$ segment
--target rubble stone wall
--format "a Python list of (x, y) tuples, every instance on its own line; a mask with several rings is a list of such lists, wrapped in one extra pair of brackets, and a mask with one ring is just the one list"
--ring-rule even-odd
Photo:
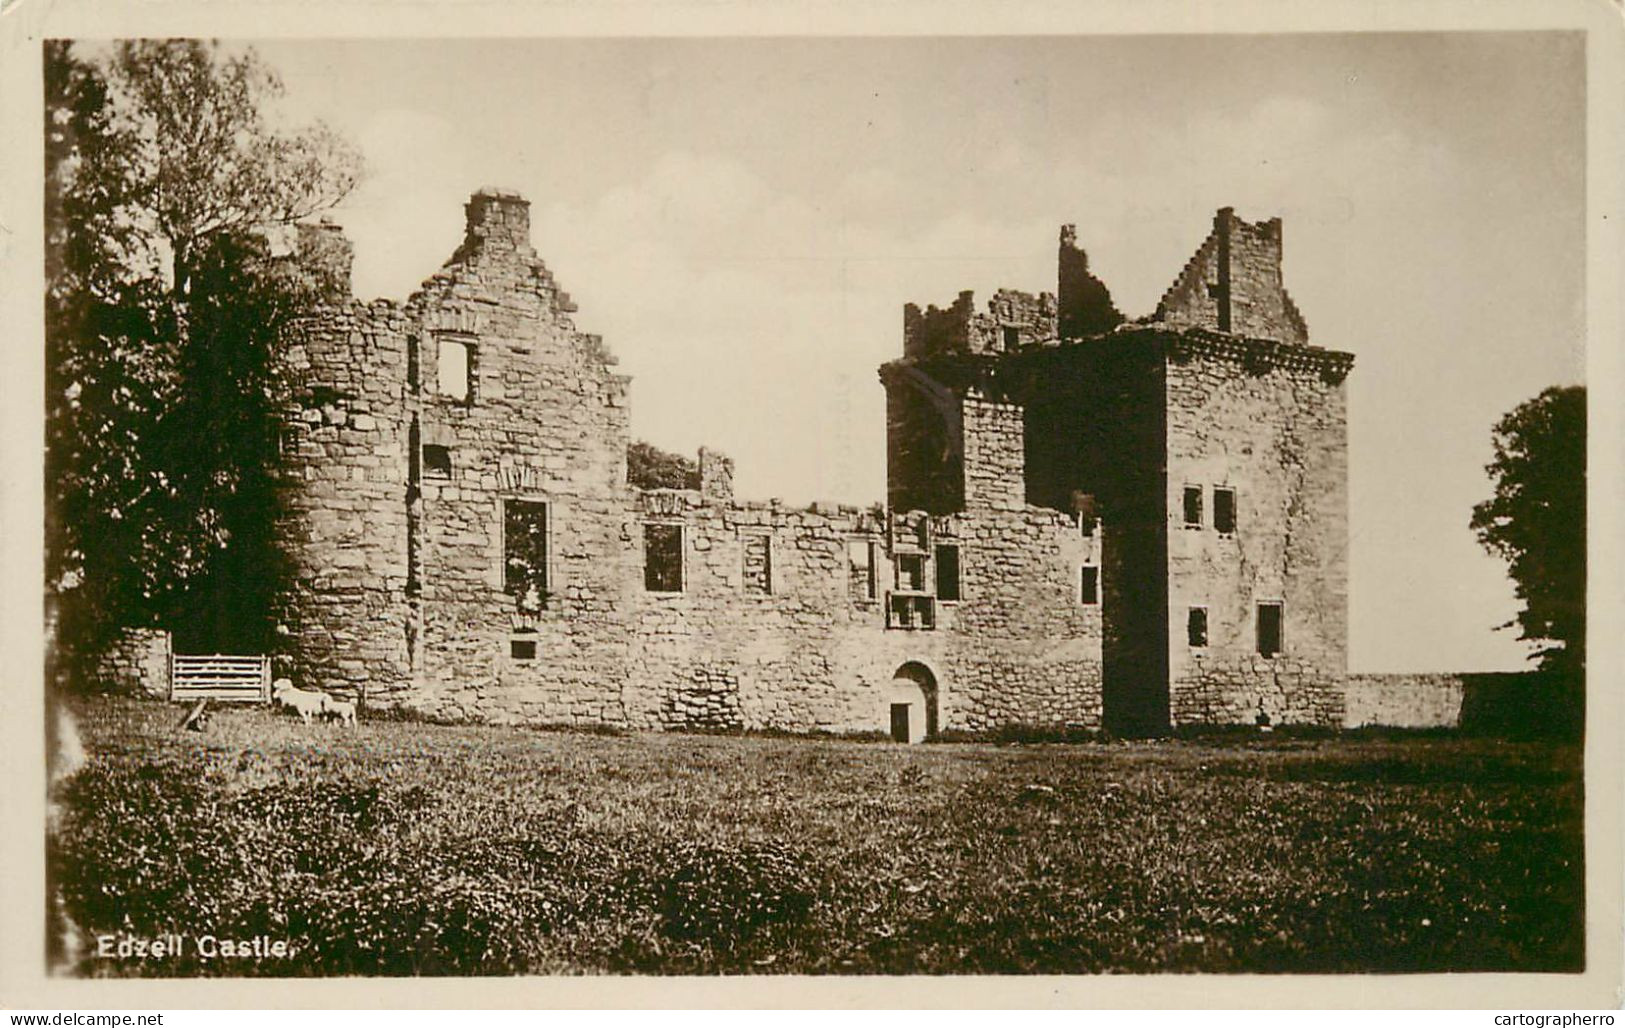
[(294, 589), (279, 608), (275, 673), (308, 687), (372, 699), (403, 691), (409, 684), (405, 595), (408, 565), (407, 507), (408, 435), (402, 414), (409, 324), (400, 306), (387, 302), (351, 303), (333, 308), (305, 328), (281, 361), (288, 406), (282, 429), (282, 508), (279, 525), (284, 550), (293, 557)]
[(1347, 679), (1347, 699), (1343, 726), (1351, 728), (1374, 726), (1417, 728), (1453, 728), (1459, 725), (1466, 688), (1462, 676), (1453, 674), (1352, 674)]
[[(626, 587), (620, 517), (632, 494), (626, 483), (627, 385), (598, 337), (575, 330), (574, 305), (530, 247), (527, 203), (512, 194), (486, 193), (469, 202), (467, 236), (454, 259), (408, 302), (423, 373), (408, 395), (422, 441), (450, 450), (450, 477), (433, 476), (421, 468), (416, 485), (415, 594), (410, 598), (413, 686), (408, 704), (444, 716), (489, 720), (593, 724), (621, 722), (627, 638), (617, 610)], [(505, 504), (522, 499), (546, 504), (546, 594), (540, 609), (526, 609), (506, 587)], [(439, 348), (445, 344), (470, 347), (471, 396), (437, 378)], [(535, 644), (534, 658), (515, 651), (515, 642)]]
[(108, 647), (98, 656), (95, 675), (102, 687), (125, 693), (144, 693), (161, 699), (169, 695), (170, 664), (172, 646), (170, 633), (157, 629), (126, 628), (119, 631)]

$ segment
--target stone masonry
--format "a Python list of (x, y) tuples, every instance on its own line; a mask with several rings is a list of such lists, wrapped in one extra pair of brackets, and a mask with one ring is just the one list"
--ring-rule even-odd
[[(1151, 317), (1125, 323), (1068, 227), (1062, 231), (1057, 293), (998, 292), (983, 314), (967, 292), (946, 309), (905, 307), (903, 357), (880, 369), (888, 400), (888, 505), (867, 508), (818, 503), (806, 508), (734, 498), (732, 461), (702, 449), (698, 489), (640, 489), (627, 484), (628, 382), (599, 338), (575, 328), (575, 306), (531, 247), (527, 201), (491, 188), (470, 197), (464, 240), (447, 263), (404, 303), (350, 298), (348, 243), (327, 226), (301, 232), (302, 253), (334, 283), (332, 302), (289, 340), (281, 365), (284, 391), (282, 537), (299, 570), (279, 609), (278, 672), (313, 686), (440, 716), (508, 723), (891, 732), (898, 738), (1036, 724), (1149, 732), (1194, 722), (1342, 723), (1345, 670), (1346, 412), (1342, 382), (1353, 358), (1309, 346), (1302, 319), (1280, 285), (1280, 222), (1250, 225), (1221, 210), (1212, 234)], [(1206, 608), (1202, 646), (1187, 637), (1189, 609)], [(1226, 531), (1215, 526), (1215, 490), (1228, 490)], [(1187, 527), (1189, 489), (1200, 490), (1203, 516)], [(1260, 645), (1260, 602), (1273, 607)]]

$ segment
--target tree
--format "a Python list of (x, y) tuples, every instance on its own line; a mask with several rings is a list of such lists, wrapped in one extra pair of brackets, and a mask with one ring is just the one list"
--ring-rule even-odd
[(144, 40), (119, 43), (111, 64), (110, 77), (117, 96), (120, 128), (137, 141), (129, 169), (133, 213), (148, 240), (169, 254), (171, 287), (177, 298), (188, 295), (194, 258), (202, 241), (214, 235), (291, 224), (334, 206), (352, 190), (360, 173), (359, 155), (321, 123), (295, 133), (281, 133), (266, 124), (266, 107), (283, 92), (280, 78), (250, 50), (240, 55), (222, 54), (216, 44), (192, 40)]
[(1521, 639), (1554, 643), (1536, 654), (1544, 669), (1583, 671), (1585, 658), (1586, 511), (1586, 394), (1583, 386), (1549, 388), (1504, 416), (1495, 426), (1493, 437), (1495, 458), (1486, 468), (1495, 483), (1494, 497), (1475, 506), (1470, 524), (1484, 548), (1508, 561), (1509, 573), (1523, 607), (1514, 621), (1502, 627), (1519, 626)]
[(628, 483), (637, 489), (697, 489), (701, 486), (698, 465), (691, 459), (665, 451), (641, 440), (629, 444), (627, 451)]
[(268, 232), (338, 203), (358, 180), (359, 156), (322, 126), (284, 133), (268, 117), (281, 82), (252, 52), (230, 55), (211, 42), (171, 40), (120, 43), (99, 61), (88, 60), (70, 44), (52, 41), (45, 48), (47, 213), (47, 596), (58, 603), (60, 633), (92, 652), (113, 628), (125, 625), (197, 626), (205, 610), (215, 625), (235, 623), (254, 610), (254, 633), (266, 622), (264, 576), (242, 589), (244, 569), (275, 567), (270, 528), (275, 511), (268, 475), (274, 454), (271, 350), (284, 324), (314, 301), (309, 285), (272, 254)]

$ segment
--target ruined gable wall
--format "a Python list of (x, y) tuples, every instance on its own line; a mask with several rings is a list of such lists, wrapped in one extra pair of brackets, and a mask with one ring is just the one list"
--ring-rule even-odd
[[(1261, 705), (1271, 721), (1336, 726), (1343, 721), (1346, 665), (1347, 521), (1346, 394), (1338, 361), (1299, 353), (1300, 363), (1266, 346), (1222, 345), (1193, 338), (1172, 344), (1166, 375), (1168, 408), (1166, 517), (1169, 546), (1169, 659), (1174, 723), (1253, 723)], [(1284, 602), (1283, 653), (1270, 659), (1257, 654), (1256, 604), (1263, 599)], [(1236, 489), (1238, 522), (1233, 536), (1221, 536), (1213, 527), (1215, 485)], [(1197, 650), (1187, 645), (1186, 616), (1191, 605), (1207, 606), (1209, 646)], [(1187, 484), (1203, 489), (1202, 528), (1184, 528), (1183, 493)]]
[(1230, 215), (1228, 240), (1229, 256), (1229, 288), (1231, 332), (1243, 336), (1273, 339), (1284, 343), (1305, 344), (1309, 341), (1307, 327), (1283, 284), (1282, 224), (1279, 218), (1252, 224)]
[(1279, 218), (1253, 224), (1236, 217), (1230, 208), (1222, 208), (1215, 217), (1212, 230), (1164, 295), (1151, 319), (1175, 328), (1198, 328), (1295, 344), (1308, 343), (1307, 325), (1284, 287), (1282, 275), (1282, 225)]
[[(468, 234), (456, 257), (408, 303), (419, 350), (419, 385), (411, 394), (422, 443), (450, 449), (451, 476), (442, 480), (419, 468), (420, 499), (415, 508), (418, 595), (413, 602), (414, 705), (441, 715), (497, 721), (620, 723), (626, 639), (616, 615), (627, 583), (610, 555), (621, 551), (620, 514), (626, 504), (627, 384), (597, 338), (577, 331), (570, 316), (575, 308), (529, 246), (527, 204), (508, 194), (489, 193), (470, 200)], [(525, 612), (504, 588), (504, 499), (540, 500), (548, 505), (549, 597), (541, 612)], [(473, 396), (468, 402), (437, 389), (437, 349), (443, 339), (472, 342)], [(516, 638), (536, 641), (536, 659), (513, 656), (510, 644)]]
[(1064, 339), (1075, 339), (1110, 332), (1125, 320), (1112, 301), (1109, 290), (1099, 278), (1090, 273), (1087, 253), (1077, 245), (1075, 225), (1062, 225), (1058, 249), (1057, 334)]
[(1223, 315), (1217, 292), (1219, 286), (1227, 279), (1228, 272), (1221, 258), (1221, 223), (1216, 223), (1213, 230), (1187, 262), (1173, 283), (1161, 298), (1151, 320), (1176, 328), (1196, 327), (1219, 331)]

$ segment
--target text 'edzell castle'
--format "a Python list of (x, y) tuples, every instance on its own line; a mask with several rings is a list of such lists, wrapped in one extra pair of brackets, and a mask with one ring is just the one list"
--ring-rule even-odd
[(982, 312), (966, 292), (946, 308), (906, 306), (902, 357), (879, 369), (887, 395), (888, 496), (885, 507), (793, 506), (734, 498), (729, 459), (702, 449), (694, 489), (641, 489), (627, 483), (628, 383), (599, 337), (575, 329), (575, 307), (529, 244), (529, 203), (512, 193), (482, 189), (468, 201), (466, 237), (448, 263), (404, 303), (350, 299), (350, 245), (333, 226), (303, 226), (299, 252), (332, 284), (333, 302), (286, 347), (282, 540), (297, 570), (278, 612), (281, 663), (297, 682), (444, 716), (513, 723), (889, 732), (900, 738), (1014, 726), (1076, 726), (1142, 734), (1191, 723), (1342, 723), (1347, 675), (1347, 354), (1315, 347), (1281, 279), (1281, 222), (1248, 223), (1226, 210), (1150, 316), (1127, 322), (1064, 227), (1055, 294), (1000, 290)]

